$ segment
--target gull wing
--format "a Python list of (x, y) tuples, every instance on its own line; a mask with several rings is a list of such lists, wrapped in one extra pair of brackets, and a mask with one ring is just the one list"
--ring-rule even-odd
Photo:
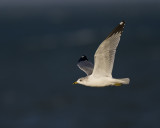
[(112, 72), (114, 61), (116, 50), (117, 47), (120, 40), (120, 37), (123, 31), (123, 30), (125, 23), (123, 20), (109, 35), (100, 45), (96, 51), (94, 56), (94, 60), (95, 62), (93, 71), (92, 75), (99, 76), (103, 76), (112, 77)]
[(88, 75), (91, 75), (92, 74), (94, 65), (90, 62), (88, 60), (86, 56), (84, 55), (82, 56), (81, 57), (78, 61), (77, 66)]

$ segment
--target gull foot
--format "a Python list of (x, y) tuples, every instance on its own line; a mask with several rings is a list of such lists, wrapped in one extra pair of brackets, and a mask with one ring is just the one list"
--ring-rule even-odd
[(116, 83), (113, 85), (117, 86), (121, 86), (123, 84), (121, 83)]

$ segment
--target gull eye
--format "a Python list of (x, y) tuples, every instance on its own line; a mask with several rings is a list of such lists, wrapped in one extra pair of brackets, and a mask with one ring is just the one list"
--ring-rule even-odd
[(83, 81), (81, 79), (78, 81)]

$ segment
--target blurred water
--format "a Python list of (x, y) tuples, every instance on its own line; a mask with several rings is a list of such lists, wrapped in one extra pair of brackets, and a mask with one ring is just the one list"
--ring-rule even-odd
[[(6, 6), (0, 8), (0, 36), (0, 56), (1, 60), (0, 67), (0, 127), (5, 128), (36, 128), (34, 127), (43, 128), (86, 128), (90, 127), (95, 128), (99, 127), (104, 128), (108, 127), (111, 128), (159, 128), (160, 110), (159, 78), (160, 52), (160, 41), (159, 37), (160, 17), (160, 11), (159, 4), (138, 4), (109, 4), (73, 5), (53, 4), (42, 6), (43, 5), (25, 6)], [(124, 77), (130, 77), (131, 81), (130, 86), (97, 88), (92, 88), (79, 85), (72, 85), (72, 83), (80, 77), (86, 75), (80, 71), (76, 65), (77, 61), (81, 55), (86, 54), (91, 61), (93, 61), (93, 55), (100, 42), (104, 40), (107, 35), (121, 20), (125, 20), (126, 24), (117, 53), (114, 67), (113, 76), (117, 78)]]

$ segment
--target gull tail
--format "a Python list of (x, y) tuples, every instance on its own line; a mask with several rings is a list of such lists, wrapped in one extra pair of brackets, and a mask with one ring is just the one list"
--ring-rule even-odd
[(129, 78), (121, 78), (123, 79), (118, 79), (122, 81), (122, 84), (129, 84), (130, 80)]

